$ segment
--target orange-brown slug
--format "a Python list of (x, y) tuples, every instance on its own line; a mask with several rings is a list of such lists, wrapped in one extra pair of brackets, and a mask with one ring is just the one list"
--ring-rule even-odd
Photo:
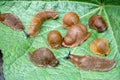
[(33, 17), (33, 18), (30, 24), (30, 26), (27, 33), (28, 35), (28, 37), (33, 37), (37, 35), (42, 24), (45, 20), (50, 19), (56, 19), (58, 16), (57, 12), (53, 10), (43, 10), (39, 12)]
[(68, 31), (66, 35), (63, 40), (62, 45), (65, 47), (69, 47), (70, 48), (78, 46), (78, 45), (83, 43), (87, 38), (88, 40), (88, 38), (90, 34), (87, 30), (85, 26), (81, 24), (75, 24), (77, 25), (73, 25)]
[(62, 40), (63, 40), (61, 35), (59, 31), (55, 30), (53, 30), (49, 32), (47, 38), (47, 42), (49, 46), (56, 49), (57, 48), (61, 47), (62, 45)]
[(51, 51), (47, 48), (40, 48), (38, 49), (33, 52), (29, 54), (28, 53), (30, 61), (35, 65), (38, 66), (49, 67), (53, 67), (57, 66), (59, 62)]
[(104, 39), (100, 38), (98, 38), (96, 39), (90, 43), (90, 49), (93, 53), (103, 56), (107, 56), (109, 54), (110, 50), (108, 42)]
[(68, 29), (73, 25), (76, 24), (80, 23), (80, 20), (78, 15), (74, 12), (67, 12), (63, 18), (62, 21), (63, 19), (63, 26), (62, 24), (63, 28)]
[(115, 66), (115, 61), (114, 60), (110, 60), (108, 59), (102, 58), (91, 56), (82, 56), (71, 54), (70, 54), (66, 57), (65, 58), (69, 60), (70, 60), (70, 62), (74, 64), (77, 68), (85, 70), (98, 71), (108, 71), (114, 68)]
[(90, 28), (94, 29), (99, 32), (103, 32), (106, 31), (108, 26), (107, 25), (105, 21), (102, 17), (103, 16), (101, 16), (97, 14), (96, 14), (91, 17), (90, 18), (88, 23), (89, 23)]

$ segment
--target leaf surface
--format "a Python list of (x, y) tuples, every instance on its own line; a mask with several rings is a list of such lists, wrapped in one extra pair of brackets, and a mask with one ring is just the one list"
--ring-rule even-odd
[[(113, 79), (118, 80), (120, 79), (120, 40), (119, 36), (120, 34), (120, 6), (119, 0), (115, 0), (119, 2), (117, 3), (115, 2), (114, 1), (112, 5), (112, 0), (106, 0), (102, 5), (99, 0), (88, 0), (90, 1), (84, 0), (82, 0), (78, 2), (76, 1), (51, 1), (53, 2), (47, 1), (49, 2), (41, 1), (17, 1), (19, 2), (13, 1), (1, 1), (0, 4), (0, 11), (3, 13), (9, 12), (17, 15), (25, 26), (25, 31), (27, 31), (31, 21), (34, 15), (35, 14), (40, 11), (44, 9), (52, 9), (56, 10), (59, 14), (59, 18), (55, 20), (48, 20), (43, 23), (38, 35), (35, 38), (27, 39), (22, 31), (15, 31), (4, 25), (0, 23), (0, 49), (2, 50), (4, 62), (3, 68), (4, 70), (4, 75), (6, 80), (115, 80)], [(74, 11), (78, 14), (80, 18), (80, 22), (85, 25), (86, 25), (87, 29), (90, 33), (90, 35), (89, 39), (79, 46), (74, 48), (66, 48), (62, 47), (56, 50), (49, 47), (48, 46), (46, 42), (47, 36), (48, 33), (52, 30), (59, 30), (63, 37), (67, 34), (67, 30), (63, 29), (62, 26), (62, 19), (65, 13), (70, 11)], [(99, 56), (94, 54), (90, 51), (89, 46), (90, 42), (97, 38), (104, 38), (109, 41), (110, 49), (110, 54), (103, 58), (114, 59), (116, 62), (116, 67), (113, 69), (107, 72), (88, 71), (82, 70), (77, 69), (74, 65), (67, 60), (64, 60), (63, 57), (65, 57), (68, 53), (70, 50), (73, 54), (80, 55), (86, 55)], [(29, 60), (28, 58), (28, 54), (41, 47), (44, 47), (49, 48), (60, 62), (60, 65), (54, 68), (49, 68), (37, 67), (32, 64)], [(88, 21), (88, 20), (92, 15), (96, 13), (102, 15), (108, 25), (108, 30), (103, 33), (98, 33), (94, 30), (89, 28)]]

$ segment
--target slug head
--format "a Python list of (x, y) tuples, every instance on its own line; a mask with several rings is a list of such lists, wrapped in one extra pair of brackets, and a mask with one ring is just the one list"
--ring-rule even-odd
[(49, 63), (48, 64), (47, 66), (50, 67), (54, 67), (58, 66), (59, 62), (59, 61), (55, 59), (53, 60)]
[(69, 59), (70, 57), (71, 51), (69, 51), (68, 55), (63, 58), (65, 59)]

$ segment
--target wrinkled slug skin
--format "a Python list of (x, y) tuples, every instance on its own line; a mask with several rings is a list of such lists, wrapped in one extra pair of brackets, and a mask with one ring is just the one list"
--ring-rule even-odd
[(37, 35), (42, 24), (45, 20), (50, 19), (56, 19), (58, 16), (57, 12), (56, 12), (53, 10), (43, 10), (39, 12), (33, 17), (33, 18), (30, 24), (30, 26), (27, 33), (29, 37), (33, 37)]
[(4, 14), (0, 14), (0, 22), (14, 30), (19, 30), (17, 31), (21, 30), (24, 30), (24, 27), (22, 23), (18, 17), (14, 14), (10, 13), (2, 13)]
[(108, 59), (102, 58), (91, 56), (81, 56), (70, 54), (69, 56), (69, 60), (77, 67), (80, 69), (86, 70), (99, 71), (108, 71), (115, 67), (115, 61), (114, 60), (110, 60)]
[(81, 24), (75, 24), (77, 25), (73, 25), (68, 31), (66, 35), (63, 40), (62, 45), (65, 47), (69, 47), (70, 48), (78, 46), (78, 45), (83, 43), (87, 38), (88, 40), (88, 38), (90, 34), (87, 30), (85, 26)]
[(47, 48), (40, 48), (38, 49), (33, 52), (29, 54), (28, 55), (31, 62), (36, 66), (50, 67), (54, 67), (58, 65), (59, 62), (56, 58), (52, 52), (53, 51), (51, 51)]

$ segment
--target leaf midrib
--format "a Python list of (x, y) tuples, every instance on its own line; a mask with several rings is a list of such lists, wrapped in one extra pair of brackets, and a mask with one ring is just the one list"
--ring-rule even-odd
[(117, 52), (119, 52), (120, 53), (118, 48), (117, 41), (115, 38), (115, 37), (111, 24), (107, 13), (104, 7), (104, 12), (106, 16), (106, 18), (110, 27), (112, 32), (112, 36), (115, 42), (116, 48), (117, 48)]

